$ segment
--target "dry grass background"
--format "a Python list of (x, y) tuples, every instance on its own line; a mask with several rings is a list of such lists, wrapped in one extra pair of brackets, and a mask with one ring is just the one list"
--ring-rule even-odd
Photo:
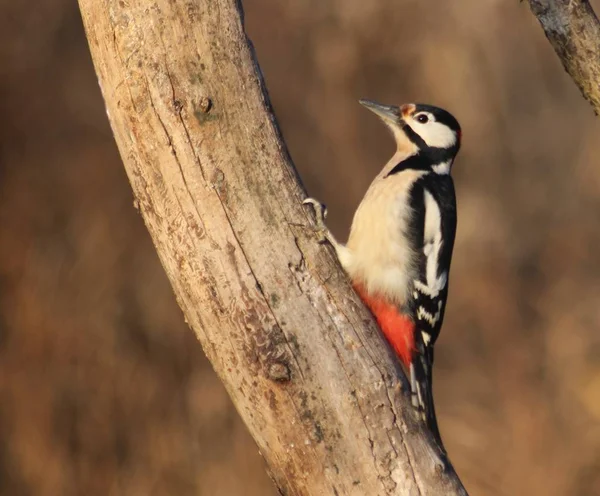
[[(600, 495), (600, 163), (600, 124), (560, 66), (526, 4), (515, 1), (246, 0), (246, 18), (285, 137), (309, 192), (328, 203), (333, 230), (344, 238), (352, 212), (371, 179), (393, 150), (391, 140), (375, 118), (355, 103), (360, 96), (390, 102), (422, 101), (448, 107), (463, 124), (465, 142), (454, 171), (459, 199), (459, 225), (448, 314), (436, 356), (436, 401), (443, 435), (458, 470), (473, 495)], [(167, 495), (246, 496), (275, 494), (255, 448), (178, 309), (141, 220), (133, 208), (130, 190), (110, 133), (74, 0), (39, 0), (33, 3), (4, 0), (0, 8), (0, 495)]]

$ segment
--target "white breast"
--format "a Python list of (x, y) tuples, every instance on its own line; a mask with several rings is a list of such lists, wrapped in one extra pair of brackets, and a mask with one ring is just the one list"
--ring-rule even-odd
[(370, 294), (377, 294), (398, 304), (403, 304), (407, 301), (409, 288), (417, 274), (416, 253), (406, 242), (408, 223), (410, 216), (409, 192), (413, 183), (427, 172), (407, 170), (385, 178), (385, 172), (375, 179), (355, 213), (347, 246), (352, 255), (345, 268), (353, 281), (360, 282)]

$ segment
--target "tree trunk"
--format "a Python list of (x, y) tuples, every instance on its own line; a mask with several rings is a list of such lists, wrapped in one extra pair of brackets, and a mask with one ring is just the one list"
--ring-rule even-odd
[(281, 492), (290, 495), (449, 495), (466, 494), (449, 461), (442, 470), (439, 450), (418, 421), (406, 393), (406, 381), (368, 313), (348, 283), (331, 250), (316, 243), (310, 211), (301, 205), (305, 194), (279, 134), (255, 59), (243, 28), (241, 6), (234, 0), (79, 0), (80, 8), (110, 122), (140, 211), (187, 320), (260, 449)]
[(548, 39), (552, 45), (566, 70), (579, 88), (585, 99), (589, 101), (596, 115), (600, 115), (600, 24), (588, 0), (529, 0), (531, 10), (540, 22)]

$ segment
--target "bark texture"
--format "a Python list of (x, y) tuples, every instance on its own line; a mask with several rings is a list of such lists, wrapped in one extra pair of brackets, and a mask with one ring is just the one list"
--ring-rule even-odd
[(273, 479), (284, 495), (451, 495), (466, 494), (450, 463), (441, 469), (439, 451), (416, 419), (406, 394), (406, 382), (366, 310), (350, 287), (331, 251), (316, 244), (311, 212), (300, 204), (305, 196), (274, 121), (258, 67), (243, 28), (242, 10), (236, 0), (80, 0), (80, 7), (109, 118), (134, 193), (136, 205), (144, 219), (183, 312), (268, 463)]
[(576, 83), (584, 97), (592, 106), (596, 115), (600, 115), (600, 23), (588, 0), (529, 0), (532, 11), (542, 26), (547, 37), (560, 59), (565, 69)]

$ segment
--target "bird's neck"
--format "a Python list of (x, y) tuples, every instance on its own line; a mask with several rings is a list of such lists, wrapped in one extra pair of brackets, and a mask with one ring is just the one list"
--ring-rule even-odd
[(440, 174), (449, 174), (455, 154), (454, 149), (427, 147), (429, 148), (412, 150), (408, 152), (404, 150), (398, 150), (381, 171), (381, 175), (385, 177), (407, 170), (414, 170), (431, 171)]

